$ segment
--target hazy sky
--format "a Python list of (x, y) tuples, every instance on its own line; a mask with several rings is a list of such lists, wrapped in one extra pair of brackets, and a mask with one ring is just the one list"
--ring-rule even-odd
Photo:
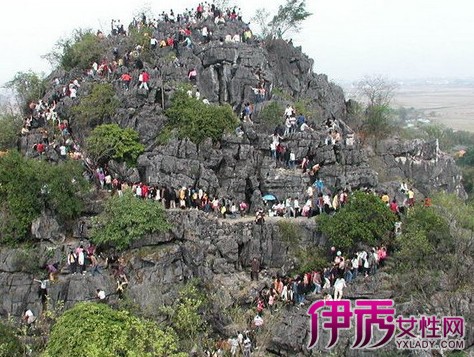
[[(474, 0), (396, 0), (307, 0), (307, 9), (314, 14), (307, 20), (301, 33), (293, 36), (295, 45), (302, 45), (303, 51), (315, 60), (314, 72), (327, 74), (333, 81), (354, 81), (368, 74), (380, 74), (392, 79), (404, 79), (430, 77), (454, 77), (459, 78), (474, 77), (474, 28), (473, 24)], [(74, 28), (88, 28), (109, 30), (110, 20), (120, 18), (123, 23), (128, 23), (140, 9), (147, 8), (156, 14), (169, 8), (171, 3), (177, 13), (187, 7), (194, 7), (199, 1), (183, 0), (173, 2), (155, 1), (151, 2), (107, 0), (84, 0), (67, 2), (56, 0), (11, 0), (2, 5), (2, 13), (0, 45), (3, 50), (0, 77), (1, 84), (13, 78), (15, 72), (28, 70), (50, 72), (49, 64), (40, 56), (50, 51), (59, 38), (68, 36)], [(242, 8), (245, 21), (249, 21), (257, 7), (264, 7), (271, 12), (286, 0), (264, 1), (235, 0), (234, 3)]]

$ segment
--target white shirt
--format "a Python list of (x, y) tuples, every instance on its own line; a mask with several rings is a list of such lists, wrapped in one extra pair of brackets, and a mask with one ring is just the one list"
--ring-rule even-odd
[(256, 327), (264, 325), (263, 324), (263, 319), (258, 315), (256, 315), (254, 319), (254, 323)]
[(345, 286), (346, 288), (345, 280), (343, 278), (340, 278), (336, 279), (336, 280), (334, 284), (334, 288), (336, 289), (340, 289), (342, 290)]
[(26, 320), (28, 324), (29, 324), (33, 323), (36, 319), (32, 311), (31, 310), (27, 310), (25, 313)]

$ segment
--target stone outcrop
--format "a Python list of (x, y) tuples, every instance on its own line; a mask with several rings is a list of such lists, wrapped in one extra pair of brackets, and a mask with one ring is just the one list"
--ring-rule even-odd
[[(193, 210), (185, 211), (172, 210), (167, 212), (168, 219), (173, 228), (167, 233), (148, 236), (136, 241), (125, 256), (127, 262), (126, 271), (130, 281), (129, 296), (146, 311), (153, 310), (153, 307), (172, 302), (176, 295), (178, 286), (193, 278), (198, 278), (211, 284), (226, 277), (230, 278), (235, 275), (244, 274), (244, 279), (248, 284), (250, 263), (253, 257), (259, 258), (265, 271), (284, 274), (294, 265), (294, 255), (290, 249), (290, 245), (317, 246), (325, 244), (323, 238), (316, 233), (314, 220), (302, 219), (290, 220), (299, 226), (297, 241), (291, 241), (280, 232), (279, 219), (271, 219), (263, 226), (255, 225), (253, 217), (223, 220), (202, 212)], [(51, 284), (49, 292), (53, 304), (58, 301), (64, 301), (66, 308), (77, 301), (90, 300), (95, 297), (95, 289), (102, 288), (109, 294), (115, 292), (115, 283), (108, 270), (94, 277), (68, 274), (68, 268), (65, 264), (65, 257), (70, 249), (77, 245), (79, 241), (67, 241), (62, 243), (44, 242), (33, 247), (18, 249), (0, 248), (0, 311), (2, 315), (12, 314), (18, 316), (28, 307), (41, 312), (41, 304), (37, 296), (38, 284), (33, 279), (45, 278), (46, 272), (42, 267), (47, 263), (61, 262), (62, 267), (58, 282)]]
[[(232, 135), (225, 136), (218, 147), (207, 141), (198, 146), (187, 140), (178, 141), (174, 140), (165, 146), (144, 154), (138, 159), (138, 164), (145, 180), (153, 184), (161, 184), (176, 188), (183, 186), (197, 186), (213, 195), (238, 200), (246, 200), (256, 204), (261, 204), (252, 200), (254, 192), (271, 193), (280, 199), (288, 197), (302, 197), (305, 190), (311, 183), (308, 174), (302, 174), (301, 169), (290, 169), (276, 164), (270, 155), (270, 137), (265, 134), (256, 133), (252, 141), (247, 134), (242, 138)], [(320, 175), (328, 187), (335, 188), (351, 187), (355, 188), (376, 186), (378, 182), (376, 172), (371, 169), (367, 163), (367, 159), (362, 149), (358, 144), (342, 146), (340, 156), (336, 155), (333, 145), (326, 145), (323, 130), (312, 132), (300, 132), (292, 134), (284, 140), (284, 145), (299, 157), (312, 156), (313, 162), (322, 164)]]
[(434, 191), (439, 191), (453, 193), (462, 198), (467, 200), (467, 195), (462, 184), (462, 177), (460, 169), (456, 166), (454, 158), (440, 150), (437, 140), (426, 142), (420, 139), (410, 140), (389, 139), (378, 142), (377, 149), (371, 156), (372, 161), (377, 168), (378, 172), (383, 172), (385, 181), (390, 181), (395, 179), (404, 180), (408, 182), (424, 195), (429, 195)]
[[(326, 143), (327, 129), (322, 123), (329, 118), (335, 119), (344, 139), (353, 132), (345, 123), (347, 112), (343, 91), (324, 75), (313, 73), (313, 61), (296, 48), (282, 40), (246, 43), (225, 43), (219, 39), (230, 33), (241, 33), (246, 24), (238, 22), (219, 27), (209, 21), (208, 26), (215, 38), (209, 43), (201, 45), (198, 30), (193, 32), (194, 50), (180, 48), (178, 65), (172, 60), (174, 51), (164, 48), (148, 53), (144, 64), (151, 74), (149, 93), (135, 88), (138, 72), (133, 63), (118, 70), (111, 79), (121, 104), (115, 115), (107, 120), (137, 130), (147, 150), (139, 157), (137, 169), (114, 162), (109, 163), (109, 169), (122, 179), (133, 182), (141, 181), (170, 187), (195, 186), (221, 198), (249, 201), (252, 209), (263, 205), (262, 194), (270, 193), (281, 199), (296, 197), (303, 199), (305, 190), (312, 182), (308, 174), (276, 164), (270, 155), (271, 130), (258, 120), (258, 113), (273, 100), (282, 103), (290, 102), (281, 93), (306, 101), (316, 117), (312, 118), (316, 131), (291, 133), (282, 140), (285, 147), (294, 152), (298, 160), (308, 156), (312, 162), (321, 164), (319, 175), (329, 189), (370, 187), (397, 190), (397, 180), (407, 180), (426, 196), (433, 189), (444, 190), (465, 197), (460, 174), (452, 159), (440, 151), (435, 142), (388, 140), (380, 141), (374, 151), (357, 142), (344, 141), (339, 148)], [(260, 288), (271, 283), (271, 275), (287, 273), (295, 265), (295, 249), (323, 246), (326, 241), (316, 232), (315, 221), (301, 218), (288, 221), (298, 225), (297, 241), (283, 235), (278, 218), (269, 219), (264, 226), (255, 225), (252, 218), (223, 220), (199, 211), (171, 211), (166, 212), (173, 228), (167, 233), (147, 236), (135, 242), (125, 254), (127, 274), (130, 280), (127, 295), (147, 315), (158, 315), (157, 307), (174, 301), (179, 287), (192, 278), (198, 278), (222, 292), (216, 305), (216, 323), (224, 337), (228, 328), (220, 311), (235, 305), (250, 306)], [(178, 84), (186, 82), (189, 68), (196, 68), (198, 72), (196, 87), (211, 103), (228, 103), (238, 112), (245, 101), (254, 101), (253, 87), (262, 80), (268, 93), (265, 101), (256, 105), (256, 125), (242, 123), (243, 137), (227, 132), (219, 143), (204, 141), (198, 145), (188, 140), (171, 139), (166, 145), (157, 145), (156, 138), (167, 122), (165, 111)], [(39, 313), (42, 307), (37, 294), (38, 285), (32, 278), (44, 278), (43, 264), (63, 261), (68, 249), (77, 245), (77, 240), (65, 240), (64, 228), (68, 228), (77, 239), (77, 228), (64, 227), (52, 217), (44, 214), (32, 223), (32, 235), (40, 242), (33, 247), (17, 249), (0, 248), (0, 314), (18, 316), (28, 307)], [(312, 352), (307, 350), (309, 330), (305, 308), (292, 308), (273, 317), (266, 344), (267, 352), (281, 356), (301, 356), (318, 355), (316, 350), (326, 352), (322, 343)], [(114, 298), (116, 283), (107, 270), (96, 276), (69, 275), (66, 267), (57, 281), (48, 288), (52, 306), (63, 300), (67, 308), (78, 301), (94, 299), (96, 288), (102, 288)], [(430, 297), (430, 303), (437, 314), (462, 315), (472, 324), (473, 299), (460, 292), (448, 303), (444, 294)], [(381, 280), (347, 290), (348, 298), (393, 297), (395, 293), (378, 289), (376, 297), (372, 289), (382, 286)], [(60, 118), (71, 117), (71, 108), (90, 90), (93, 83), (85, 80), (77, 99), (64, 98), (56, 107)], [(102, 199), (90, 196), (79, 220), (87, 223), (83, 238), (89, 238), (87, 228), (90, 218), (102, 211)], [(128, 52), (137, 45), (128, 37), (108, 37), (103, 46), (118, 49), (119, 55)], [(35, 129), (20, 139), (21, 151), (34, 158), (33, 145), (42, 139), (41, 133)], [(261, 283), (251, 283), (248, 272), (252, 257), (259, 257), (263, 267)], [(361, 357), (364, 353), (350, 349), (351, 331), (343, 334), (337, 354)], [(135, 76), (130, 91), (122, 90), (118, 78), (123, 71), (130, 71)], [(178, 30), (177, 25), (161, 24), (154, 32), (159, 39)], [(57, 71), (52, 74), (66, 83), (82, 73)], [(399, 306), (405, 315), (425, 311), (415, 303)], [(58, 162), (58, 152), (49, 148), (44, 156), (51, 161)], [(466, 345), (474, 344), (473, 330), (470, 326)]]

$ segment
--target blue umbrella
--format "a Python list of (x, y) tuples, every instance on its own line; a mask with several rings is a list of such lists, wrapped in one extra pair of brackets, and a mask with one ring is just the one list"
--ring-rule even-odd
[(271, 194), (267, 194), (262, 197), (264, 199), (262, 200), (271, 201), (275, 201), (276, 199), (277, 198), (273, 195)]

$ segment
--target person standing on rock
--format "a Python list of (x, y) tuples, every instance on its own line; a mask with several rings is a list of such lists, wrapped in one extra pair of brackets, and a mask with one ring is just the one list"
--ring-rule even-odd
[(140, 81), (139, 89), (145, 88), (148, 92), (149, 88), (148, 85), (149, 79), (149, 75), (148, 73), (144, 68), (139, 76), (139, 83)]
[(347, 286), (344, 278), (342, 277), (338, 277), (335, 282), (334, 285), (334, 300), (341, 300), (343, 296), (343, 289)]
[(258, 281), (258, 279), (260, 268), (260, 264), (259, 260), (255, 257), (254, 257), (251, 264), (251, 280), (255, 280)]
[(247, 334), (243, 342), (243, 353), (244, 357), (250, 357), (251, 355), (251, 351), (252, 343)]
[(38, 291), (38, 294), (41, 299), (41, 301), (43, 305), (46, 303), (48, 295), (47, 287), (48, 283), (48, 279), (38, 280), (39, 279), (34, 279), (34, 282), (36, 282), (40, 283), (40, 287)]
[(77, 270), (77, 256), (72, 249), (71, 249), (68, 255), (67, 261), (69, 268), (71, 274), (75, 275)]

